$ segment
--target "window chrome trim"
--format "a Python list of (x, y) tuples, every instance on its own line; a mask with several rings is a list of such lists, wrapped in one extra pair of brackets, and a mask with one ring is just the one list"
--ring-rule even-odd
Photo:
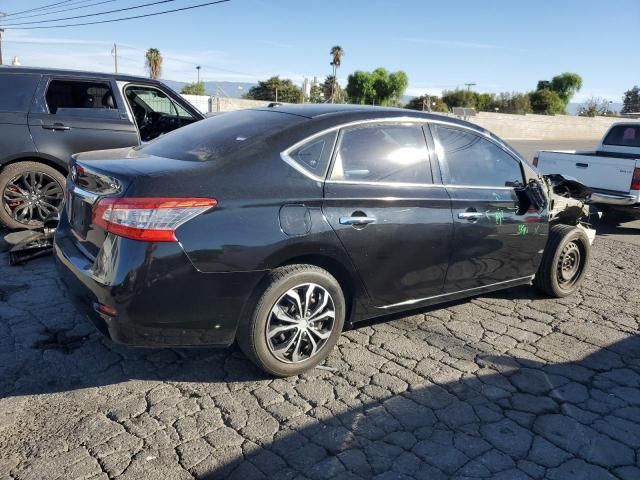
[(389, 305), (378, 307), (374, 307), (380, 309), (389, 309), (404, 306), (414, 305), (415, 304), (430, 300), (463, 293), (471, 292), (505, 284), (527, 280), (532, 281), (535, 275), (528, 275), (530, 276), (521, 277), (472, 288), (458, 291), (441, 294), (433, 296), (409, 300)]
[(396, 182), (368, 181), (348, 180), (332, 180), (328, 179), (324, 182), (327, 184), (339, 184), (362, 185), (380, 186), (397, 187), (411, 187), (430, 188), (435, 187), (440, 188), (444, 188), (445, 186), (441, 184), (431, 183), (432, 184), (422, 183)]
[[(322, 182), (340, 182), (340, 181), (326, 179), (329, 172), (329, 168), (326, 169), (323, 177), (316, 175), (295, 161), (290, 155), (292, 151), (320, 136), (346, 128), (362, 125), (385, 123), (411, 124), (428, 125), (432, 123), (442, 124), (448, 126), (465, 129), (471, 132), (482, 136), (488, 139), (498, 147), (502, 148), (498, 143), (493, 140), (490, 133), (484, 129), (480, 130), (464, 125), (459, 125), (445, 120), (407, 116), (399, 117), (387, 117), (367, 119), (353, 121), (327, 128), (311, 135), (297, 142), (280, 153), (281, 159), (300, 173), (315, 181)], [(401, 185), (400, 183), (390, 182), (370, 182), (370, 184), (381, 185)], [(432, 185), (441, 186), (441, 184), (407, 184), (417, 186), (430, 186)], [(338, 140), (336, 136), (336, 143), (334, 143), (334, 152)], [(435, 152), (429, 152), (432, 157)], [(520, 161), (516, 156), (515, 160)], [(361, 184), (365, 182), (355, 182)], [(428, 146), (425, 138), (425, 144)]]

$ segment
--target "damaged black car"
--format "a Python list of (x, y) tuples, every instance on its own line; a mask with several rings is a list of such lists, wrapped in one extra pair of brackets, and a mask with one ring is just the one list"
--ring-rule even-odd
[(589, 226), (588, 190), (576, 182), (554, 176), (543, 177), (503, 141), (478, 126), (452, 118), (399, 109), (337, 105), (273, 106), (229, 113), (187, 126), (140, 147), (77, 154), (67, 181), (67, 200), (55, 236), (55, 254), (60, 274), (76, 300), (100, 330), (116, 342), (146, 346), (205, 345), (228, 346), (235, 341), (258, 366), (276, 376), (296, 375), (324, 361), (344, 328), (360, 321), (528, 283), (550, 296), (561, 297), (576, 292), (587, 270), (594, 232)]

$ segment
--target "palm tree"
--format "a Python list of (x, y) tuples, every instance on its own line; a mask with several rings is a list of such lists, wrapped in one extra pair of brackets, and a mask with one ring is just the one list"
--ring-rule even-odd
[(333, 68), (333, 81), (331, 95), (331, 102), (334, 102), (336, 87), (337, 70), (341, 65), (341, 60), (344, 55), (344, 51), (341, 46), (333, 46), (330, 52), (331, 57), (332, 55), (332, 60), (330, 64)]
[(159, 50), (155, 48), (151, 48), (146, 51), (145, 57), (145, 67), (149, 72), (150, 78), (154, 79), (158, 79), (161, 75), (162, 65), (163, 59), (161, 54)]

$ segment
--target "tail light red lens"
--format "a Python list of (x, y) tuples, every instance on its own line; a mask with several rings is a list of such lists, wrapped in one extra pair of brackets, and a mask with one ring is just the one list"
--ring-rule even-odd
[(640, 168), (635, 168), (633, 174), (632, 181), (630, 189), (633, 190), (640, 190)]
[(217, 205), (217, 200), (212, 198), (104, 198), (98, 201), (93, 213), (93, 223), (116, 235), (136, 240), (159, 242), (177, 242), (176, 231), (183, 224)]
[(533, 159), (533, 164), (536, 168), (538, 166), (538, 162), (539, 160), (538, 156), (534, 156)]

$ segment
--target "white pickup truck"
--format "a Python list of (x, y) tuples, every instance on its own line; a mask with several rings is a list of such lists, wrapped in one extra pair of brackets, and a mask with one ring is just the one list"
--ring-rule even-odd
[(535, 154), (533, 163), (541, 173), (548, 174), (555, 173), (574, 178), (592, 189), (591, 203), (606, 209), (624, 210), (629, 213), (640, 213), (640, 122), (634, 123), (614, 123), (606, 133), (595, 151), (540, 151)]

